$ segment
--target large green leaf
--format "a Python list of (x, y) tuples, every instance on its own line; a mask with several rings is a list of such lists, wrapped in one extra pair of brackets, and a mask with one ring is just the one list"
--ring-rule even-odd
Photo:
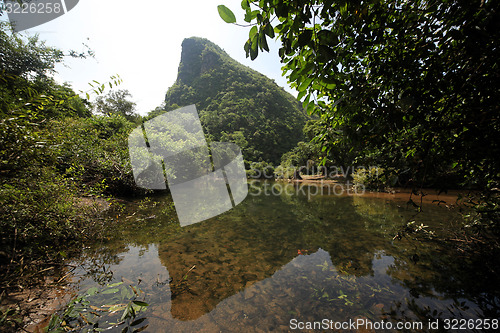
[(250, 30), (249, 33), (249, 37), (251, 40), (254, 36), (254, 35), (258, 33), (258, 29), (257, 26), (253, 26)]
[(250, 50), (250, 54), (251, 60), (254, 60), (258, 55), (258, 34), (256, 34), (252, 37), (251, 41)]
[(261, 50), (265, 50), (265, 51), (269, 52), (269, 49), (264, 31), (260, 30), (258, 38), (259, 38), (259, 45)]
[(235, 23), (236, 21), (235, 15), (234, 14), (230, 9), (223, 5), (218, 5), (217, 7), (220, 17), (227, 23)]
[(244, 10), (246, 10), (250, 9), (250, 5), (249, 0), (242, 0), (241, 4), (241, 8)]
[(102, 294), (112, 294), (117, 292), (120, 290), (117, 288), (113, 288), (111, 289), (107, 289), (103, 291), (102, 290)]
[(264, 30), (265, 34), (271, 38), (273, 38), (275, 37), (275, 33), (273, 28), (270, 23), (269, 23), (264, 26)]

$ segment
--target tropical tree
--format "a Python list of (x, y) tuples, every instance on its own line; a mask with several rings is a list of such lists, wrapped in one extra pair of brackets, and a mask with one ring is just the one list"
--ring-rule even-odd
[[(470, 182), (486, 187), (493, 178), (498, 179), (500, 169), (498, 136), (499, 128), (499, 68), (500, 50), (498, 46), (500, 26), (498, 2), (485, 0), (413, 1), (399, 0), (395, 1), (299, 0), (288, 1), (262, 0), (258, 1), (242, 1), (241, 6), (245, 13), (245, 19), (250, 25), (249, 38), (244, 46), (248, 56), (255, 60), (259, 51), (269, 50), (266, 39), (277, 37), (282, 42), (279, 50), (284, 72), (308, 111), (322, 116), (326, 124), (316, 138), (330, 151), (342, 142), (358, 152), (358, 156), (369, 156), (380, 163), (393, 163), (404, 169), (409, 168), (412, 180), (422, 182), (433, 174), (441, 174), (452, 167)], [(228, 22), (236, 22), (233, 14), (225, 6), (219, 6), (220, 16)], [(341, 135), (337, 141), (327, 140), (330, 129), (340, 130)]]
[[(482, 200), (474, 201), (478, 219), (498, 224), (500, 217), (499, 193), (500, 175), (500, 144), (498, 140), (500, 129), (500, 88), (500, 49), (498, 45), (500, 38), (500, 2), (490, 0), (413, 0), (382, 1), (378, 0), (269, 0), (251, 1), (243, 0), (241, 4), (249, 29), (249, 37), (244, 46), (247, 56), (255, 59), (260, 51), (269, 51), (267, 38), (277, 38), (280, 42), (279, 55), (283, 64), (283, 73), (299, 92), (298, 97), (308, 112), (320, 115), (324, 125), (315, 138), (325, 152), (332, 152), (343, 146), (356, 156), (354, 162), (391, 168), (398, 174), (400, 184), (408, 184), (414, 187), (429, 185), (437, 187), (466, 186), (482, 189), (485, 196)], [(221, 16), (227, 23), (237, 23), (234, 14), (221, 4), (218, 8)]]
[[(55, 65), (63, 60), (63, 52), (47, 46), (37, 38), (13, 33), (7, 23), (0, 21), (0, 249), (0, 289), (11, 287), (10, 282), (17, 281), (24, 274), (31, 280), (34, 275), (25, 271), (26, 265), (32, 265), (36, 273), (44, 261), (60, 251), (61, 247), (70, 246), (71, 241), (82, 241), (91, 234), (98, 235), (97, 219), (88, 219), (90, 210), (75, 204), (83, 194), (98, 195), (107, 192), (124, 193), (135, 186), (128, 159), (127, 141), (128, 133), (136, 126), (119, 115), (108, 117), (92, 117), (87, 101), (82, 99), (66, 84), (60, 85), (52, 77)], [(111, 77), (115, 81), (105, 84), (111, 86), (122, 81), (117, 77)], [(105, 89), (100, 84), (93, 92), (100, 93)]]
[(132, 97), (132, 95), (128, 90), (124, 89), (117, 90), (112, 90), (105, 95), (98, 96), (94, 103), (94, 109), (96, 113), (106, 115), (121, 115), (130, 120), (134, 120), (138, 119), (136, 112), (136, 104), (128, 99)]

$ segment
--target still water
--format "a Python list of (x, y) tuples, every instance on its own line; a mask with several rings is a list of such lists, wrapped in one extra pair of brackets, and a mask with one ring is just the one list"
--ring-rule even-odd
[[(406, 325), (405, 331), (429, 331), (437, 326), (444, 331), (450, 319), (458, 320), (499, 319), (500, 313), (499, 286), (497, 276), (482, 267), (483, 263), (461, 254), (455, 248), (437, 239), (453, 233), (461, 223), (459, 213), (437, 204), (424, 204), (422, 212), (415, 216), (415, 209), (406, 205), (407, 200), (396, 200), (365, 195), (349, 195), (344, 191), (319, 191), (315, 185), (253, 182), (248, 196), (242, 203), (226, 213), (202, 222), (181, 228), (176, 218), (174, 205), (168, 196), (128, 203), (116, 217), (120, 222), (115, 239), (99, 247), (86, 250), (85, 254), (74, 262), (80, 267), (75, 283), (86, 304), (84, 314), (95, 327), (121, 331), (128, 324), (148, 332), (248, 332), (333, 330), (356, 331), (352, 323), (366, 324), (367, 329), (398, 331), (395, 325)], [(393, 237), (411, 219), (438, 237), (428, 237), (429, 233), (410, 234), (400, 239)], [(131, 300), (141, 301), (134, 306), (133, 316), (123, 314)]]

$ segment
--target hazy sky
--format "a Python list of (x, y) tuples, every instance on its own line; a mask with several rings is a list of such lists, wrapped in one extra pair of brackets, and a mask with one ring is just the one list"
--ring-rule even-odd
[(195, 36), (207, 38), (221, 47), (233, 58), (275, 80), (277, 84), (290, 91), (285, 78), (281, 76), (281, 66), (277, 52), (278, 44), (269, 41), (270, 53), (261, 53), (255, 61), (246, 58), (243, 46), (247, 38), (249, 29), (225, 23), (218, 15), (217, 5), (223, 4), (233, 10), (239, 23), (243, 23), (243, 11), (240, 6), (241, 0), (183, 0), (179, 1), (161, 0), (138, 1), (124, 0), (80, 0), (77, 6), (66, 14), (50, 22), (24, 31), (29, 34), (39, 34), (41, 40), (45, 40), (47, 45), (54, 46), (65, 51), (72, 49), (78, 51), (83, 50), (82, 42), (88, 44), (95, 53), (95, 59), (67, 59), (64, 66), (58, 66), (56, 79), (61, 82), (68, 81), (77, 92), (90, 89), (88, 83), (94, 80), (102, 83), (108, 81), (111, 75), (119, 74), (124, 82), (117, 88), (129, 90), (140, 114), (145, 114), (161, 104), (167, 90), (175, 82), (181, 53), (181, 43), (184, 38)]

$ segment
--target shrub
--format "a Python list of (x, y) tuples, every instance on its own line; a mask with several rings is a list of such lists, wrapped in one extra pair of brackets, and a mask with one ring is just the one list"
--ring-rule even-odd
[(252, 178), (259, 179), (257, 178), (264, 179), (274, 179), (274, 176), (275, 170), (273, 165), (264, 161), (260, 161), (262, 162), (251, 162), (250, 165), (250, 170), (247, 170), (247, 177)]
[(53, 121), (47, 129), (47, 134), (50, 138), (54, 151), (57, 156), (57, 166), (60, 172), (80, 183), (80, 191), (90, 195), (100, 194), (129, 195), (142, 191), (135, 184), (129, 159), (128, 150), (128, 134), (136, 125), (128, 121), (122, 116), (115, 115), (110, 117), (96, 116), (85, 119), (66, 119), (62, 121)]
[(383, 190), (390, 186), (394, 186), (397, 181), (397, 177), (392, 173), (382, 168), (376, 167), (370, 167), (369, 169), (363, 168), (358, 168), (352, 175), (354, 186), (363, 186), (368, 189), (377, 190)]
[(9, 255), (14, 256), (19, 248), (23, 248), (24, 255), (36, 252), (52, 244), (67, 240), (79, 238), (83, 217), (74, 205), (75, 189), (72, 183), (57, 173), (55, 169), (50, 167), (34, 167), (26, 170), (30, 177), (2, 180), (0, 187), (0, 232), (2, 249), (6, 250)]
[(297, 170), (297, 168), (292, 166), (287, 166), (279, 165), (275, 170), (275, 174), (277, 179), (291, 179), (295, 174)]

